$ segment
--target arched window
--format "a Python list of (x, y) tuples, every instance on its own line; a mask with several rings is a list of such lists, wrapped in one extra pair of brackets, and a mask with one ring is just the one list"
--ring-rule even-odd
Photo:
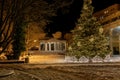
[(46, 43), (42, 42), (40, 44), (40, 49), (41, 51), (45, 51), (45, 44)]
[(54, 42), (51, 42), (51, 49), (53, 52), (54, 48)]
[(110, 45), (114, 56), (115, 55), (120, 55), (120, 26), (119, 26), (115, 28), (112, 28), (110, 34), (111, 32), (110, 37), (110, 41), (111, 45)]

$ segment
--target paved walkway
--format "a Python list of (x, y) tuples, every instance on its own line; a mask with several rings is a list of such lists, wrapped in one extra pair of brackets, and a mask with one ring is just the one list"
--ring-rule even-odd
[(4, 69), (2, 70), (0, 70), (0, 77), (4, 77), (14, 74), (14, 70), (10, 70)]

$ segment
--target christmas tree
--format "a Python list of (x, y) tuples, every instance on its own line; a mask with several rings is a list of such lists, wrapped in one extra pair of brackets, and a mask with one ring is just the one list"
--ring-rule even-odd
[(92, 5), (91, 6), (92, 2), (91, 0), (84, 0), (83, 5), (83, 7), (81, 11), (80, 18), (79, 18), (75, 28), (76, 29), (72, 30), (72, 36), (73, 34), (72, 43), (69, 45), (68, 50), (68, 55), (72, 55), (77, 57), (75, 58), (80, 58), (82, 56), (89, 57), (87, 58), (91, 59), (97, 55), (103, 58), (108, 54), (110, 53), (110, 51), (108, 41), (103, 32), (103, 30), (102, 26), (97, 20), (94, 16), (93, 18), (93, 9), (94, 9)]

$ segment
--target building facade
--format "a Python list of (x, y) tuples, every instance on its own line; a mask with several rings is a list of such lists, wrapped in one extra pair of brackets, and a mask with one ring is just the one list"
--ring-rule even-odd
[(46, 35), (42, 34), (44, 35), (43, 39), (40, 39), (39, 41), (33, 42), (37, 44), (35, 44), (31, 43), (33, 44), (31, 48), (30, 47), (29, 52), (34, 51), (35, 52), (36, 50), (38, 54), (46, 54), (47, 52), (47, 54), (51, 53), (49, 54), (54, 53), (60, 54), (58, 53), (62, 54), (60, 53), (65, 54), (66, 50), (67, 44), (66, 40), (61, 39), (62, 32), (61, 34), (61, 32), (57, 32), (53, 34), (53, 37), (49, 38), (44, 36)]
[(61, 40), (53, 38), (46, 40), (40, 40), (40, 49), (39, 49), (41, 53), (65, 53), (66, 49), (66, 41), (65, 40)]
[(120, 4), (116, 4), (112, 5), (102, 10), (95, 13), (94, 14), (94, 15), (103, 26), (105, 35), (107, 36), (105, 37), (108, 37), (111, 50), (112, 50), (112, 55), (118, 55), (116, 56), (120, 55)]

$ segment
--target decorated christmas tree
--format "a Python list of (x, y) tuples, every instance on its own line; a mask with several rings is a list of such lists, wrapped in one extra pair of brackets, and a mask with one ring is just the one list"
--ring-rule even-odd
[(80, 18), (79, 18), (75, 28), (76, 29), (72, 30), (72, 36), (73, 34), (72, 42), (68, 47), (68, 55), (72, 55), (77, 57), (75, 58), (80, 58), (82, 56), (88, 57), (90, 60), (97, 55), (103, 58), (108, 54), (110, 53), (109, 45), (108, 41), (103, 32), (103, 30), (102, 26), (97, 20), (94, 16), (93, 18), (93, 9), (94, 9), (92, 5), (91, 6), (92, 2), (91, 0), (82, 0), (84, 1), (83, 3), (83, 7), (81, 11)]

